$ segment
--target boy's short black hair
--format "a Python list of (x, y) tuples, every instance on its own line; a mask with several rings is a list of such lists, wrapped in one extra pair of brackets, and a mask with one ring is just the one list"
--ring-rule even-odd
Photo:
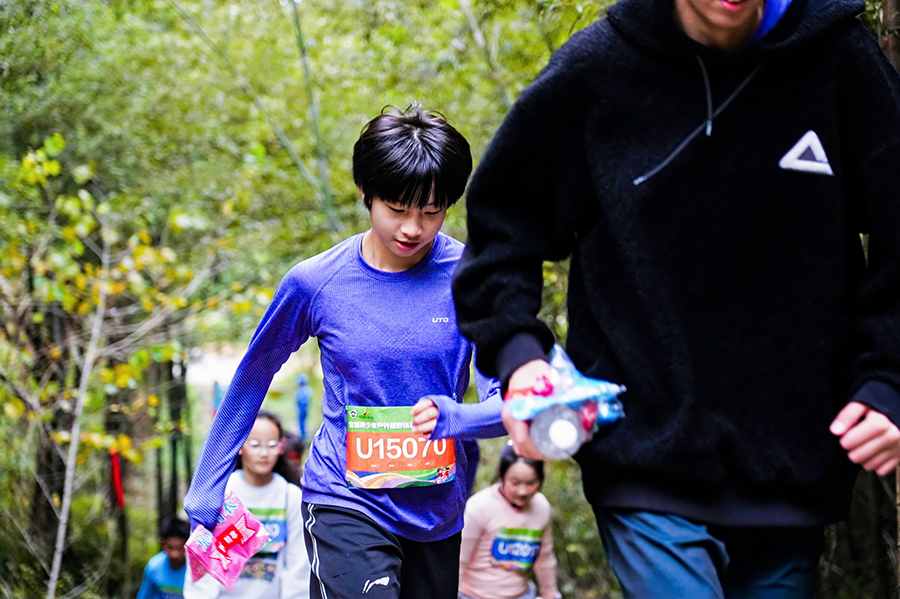
[(164, 518), (159, 528), (159, 539), (175, 538), (187, 540), (190, 536), (190, 526), (188, 522), (176, 517)]
[(404, 206), (423, 208), (429, 204), (433, 193), (434, 203), (439, 208), (451, 207), (462, 195), (472, 168), (471, 152), (467, 140), (438, 113), (423, 110), (420, 105), (413, 103), (405, 112), (389, 106), (365, 125), (353, 151), (353, 180), (362, 191), (365, 207), (370, 210), (374, 198)]

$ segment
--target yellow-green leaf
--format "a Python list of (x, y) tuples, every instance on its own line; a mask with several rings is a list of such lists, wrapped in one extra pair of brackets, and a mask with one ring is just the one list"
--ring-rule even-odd
[(45, 139), (43, 148), (47, 156), (56, 156), (62, 152), (66, 145), (64, 137), (59, 133), (55, 133), (55, 134)]
[(13, 419), (18, 419), (25, 411), (25, 404), (20, 399), (13, 397), (8, 400), (4, 405), (4, 410), (7, 416)]
[(94, 168), (89, 164), (83, 164), (73, 168), (72, 175), (77, 184), (81, 185), (85, 183), (93, 177), (95, 173)]

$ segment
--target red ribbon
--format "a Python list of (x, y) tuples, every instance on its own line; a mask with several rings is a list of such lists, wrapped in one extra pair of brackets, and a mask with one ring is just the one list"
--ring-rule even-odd
[(124, 498), (119, 455), (118, 450), (112, 450), (110, 454), (112, 473), (112, 479), (115, 492), (117, 508), (124, 509)]

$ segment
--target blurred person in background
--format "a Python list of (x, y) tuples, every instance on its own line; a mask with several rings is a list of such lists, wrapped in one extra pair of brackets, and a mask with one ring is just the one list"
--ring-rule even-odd
[(553, 537), (551, 523), (551, 507), (546, 497), (539, 491), (544, 479), (544, 462), (517, 456), (510, 442), (502, 449), (499, 458), (496, 483), (472, 496), (467, 503), (460, 555), (460, 579), (458, 599), (533, 599), (538, 596), (536, 587), (529, 577), (533, 574), (538, 581), (541, 599), (558, 599), (556, 560), (553, 550)]
[(292, 472), (297, 477), (296, 481), (291, 481), (299, 486), (303, 471), (303, 460), (307, 445), (299, 435), (285, 430), (285, 459), (292, 465)]
[(309, 376), (305, 373), (301, 373), (296, 376), (297, 387), (295, 394), (295, 400), (297, 412), (298, 428), (301, 441), (307, 441), (307, 435), (306, 424), (310, 402), (312, 398), (312, 390), (309, 384)]
[(159, 542), (162, 550), (150, 559), (144, 569), (143, 580), (136, 599), (180, 599), (184, 596), (183, 591), (186, 572), (185, 544), (190, 535), (189, 523), (178, 518), (173, 517), (165, 519), (161, 524), (159, 531)]

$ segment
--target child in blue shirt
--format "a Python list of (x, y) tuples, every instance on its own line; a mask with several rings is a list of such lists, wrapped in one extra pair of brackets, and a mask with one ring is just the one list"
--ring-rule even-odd
[(137, 599), (182, 599), (186, 567), (186, 563), (184, 545), (190, 535), (189, 523), (174, 517), (163, 520), (159, 530), (159, 541), (162, 550), (151, 558), (145, 567), (142, 584), (137, 595)]

